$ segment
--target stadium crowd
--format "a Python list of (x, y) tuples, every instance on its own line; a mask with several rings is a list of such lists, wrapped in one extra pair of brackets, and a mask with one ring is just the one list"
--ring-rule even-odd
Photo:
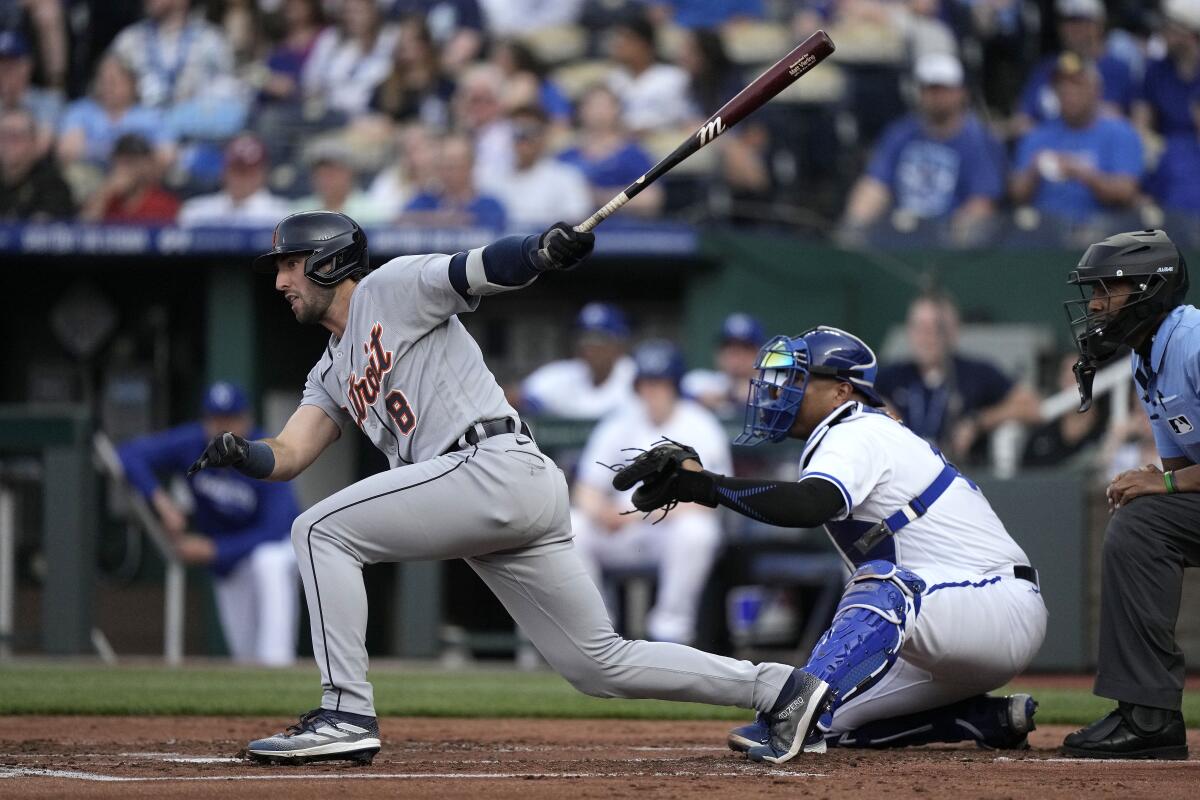
[(1118, 0), (748, 0), (686, 3), (654, 0), (3, 0), (0, 4), (0, 220), (60, 219), (155, 224), (269, 226), (290, 209), (343, 209), (367, 225), (463, 225), (522, 230), (562, 217), (581, 218), (637, 177), (770, 62), (819, 26), (830, 31), (839, 48), (833, 60), (642, 195), (627, 210), (641, 217), (773, 223), (858, 243), (879, 230), (909, 235), (933, 230), (942, 245), (993, 241), (1000, 229), (1058, 231), (1124, 216), (1140, 225), (1200, 212), (1200, 0), (1137, 3)]

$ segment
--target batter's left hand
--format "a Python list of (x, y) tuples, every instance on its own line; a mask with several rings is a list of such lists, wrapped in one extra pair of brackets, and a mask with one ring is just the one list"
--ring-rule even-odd
[(175, 543), (176, 555), (185, 563), (191, 565), (209, 565), (215, 560), (217, 554), (215, 544), (211, 538), (195, 534), (185, 534)]
[(1114, 511), (1139, 496), (1154, 494), (1166, 494), (1166, 488), (1161, 469), (1157, 465), (1150, 464), (1141, 468), (1121, 473), (1111, 482), (1106, 491), (1110, 512)]
[(558, 222), (544, 232), (539, 239), (536, 255), (540, 262), (543, 270), (569, 270), (578, 266), (593, 251), (595, 237), (591, 232), (579, 232), (565, 222)]

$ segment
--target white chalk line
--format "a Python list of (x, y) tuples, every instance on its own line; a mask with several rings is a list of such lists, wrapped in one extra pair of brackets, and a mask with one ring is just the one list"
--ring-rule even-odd
[[(689, 778), (746, 777), (750, 773), (743, 771), (701, 772), (691, 771), (667, 772), (576, 772), (562, 773), (540, 772), (488, 773), (336, 773), (269, 775), (148, 776), (144, 777), (107, 775), (74, 770), (61, 770), (19, 767), (0, 767), (0, 778), (37, 777), (68, 779), (92, 782), (125, 783), (249, 781), (296, 780), (478, 780), (501, 779), (601, 779), (624, 778)], [(772, 770), (756, 773), (764, 776), (798, 778), (826, 778), (826, 773), (794, 772)]]
[(1037, 756), (1025, 759), (1006, 757), (997, 757), (993, 759), (994, 763), (1005, 762), (1026, 764), (1049, 763), (1064, 763), (1082, 766), (1125, 765), (1138, 765), (1162, 768), (1174, 766), (1200, 766), (1200, 761), (1196, 760), (1127, 759), (1111, 758), (1080, 758), (1058, 757), (1038, 758)]

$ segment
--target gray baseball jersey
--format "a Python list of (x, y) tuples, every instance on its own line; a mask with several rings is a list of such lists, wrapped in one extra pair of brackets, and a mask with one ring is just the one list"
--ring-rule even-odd
[(373, 690), (367, 679), (366, 625), (368, 609), (361, 571), (365, 563), (464, 558), (489, 586), (551, 666), (581, 690), (599, 696), (674, 699), (769, 710), (793, 668), (785, 665), (732, 660), (673, 643), (624, 640), (614, 632), (600, 595), (573, 547), (565, 478), (530, 438), (519, 433), (497, 434), (469, 446), (460, 437), (476, 422), (516, 415), (484, 363), (481, 352), (455, 315), (476, 308), (478, 296), (508, 289), (488, 282), (481, 249), (466, 254), (470, 301), (457, 292), (449, 279), (450, 256), (434, 255), (397, 258), (364, 278), (352, 293), (345, 335), (333, 339), (309, 377), (301, 403), (318, 406), (340, 425), (352, 420), (391, 461), (393, 468), (361, 480), (311, 507), (294, 521), (292, 536), (310, 614), (314, 654), (322, 675), (324, 708), (374, 715)]
[(324, 355), (308, 375), (302, 403), (318, 406), (343, 428), (348, 421), (356, 424), (395, 467), (432, 458), (445, 452), (476, 421), (517, 416), (486, 366), (479, 347), (455, 315), (473, 310), (480, 302), (477, 297), (468, 302), (451, 286), (448, 275), (450, 255), (434, 255), (398, 257), (369, 274), (354, 291), (343, 337), (331, 336)]

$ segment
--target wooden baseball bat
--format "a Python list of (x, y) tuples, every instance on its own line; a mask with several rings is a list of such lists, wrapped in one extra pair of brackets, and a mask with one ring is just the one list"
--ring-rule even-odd
[(683, 142), (673, 151), (587, 219), (574, 229), (580, 232), (589, 232), (652, 183), (690, 156), (713, 141), (724, 132), (755, 111), (835, 51), (835, 45), (823, 30), (819, 30), (769, 68), (724, 105), (700, 127), (698, 131)]

